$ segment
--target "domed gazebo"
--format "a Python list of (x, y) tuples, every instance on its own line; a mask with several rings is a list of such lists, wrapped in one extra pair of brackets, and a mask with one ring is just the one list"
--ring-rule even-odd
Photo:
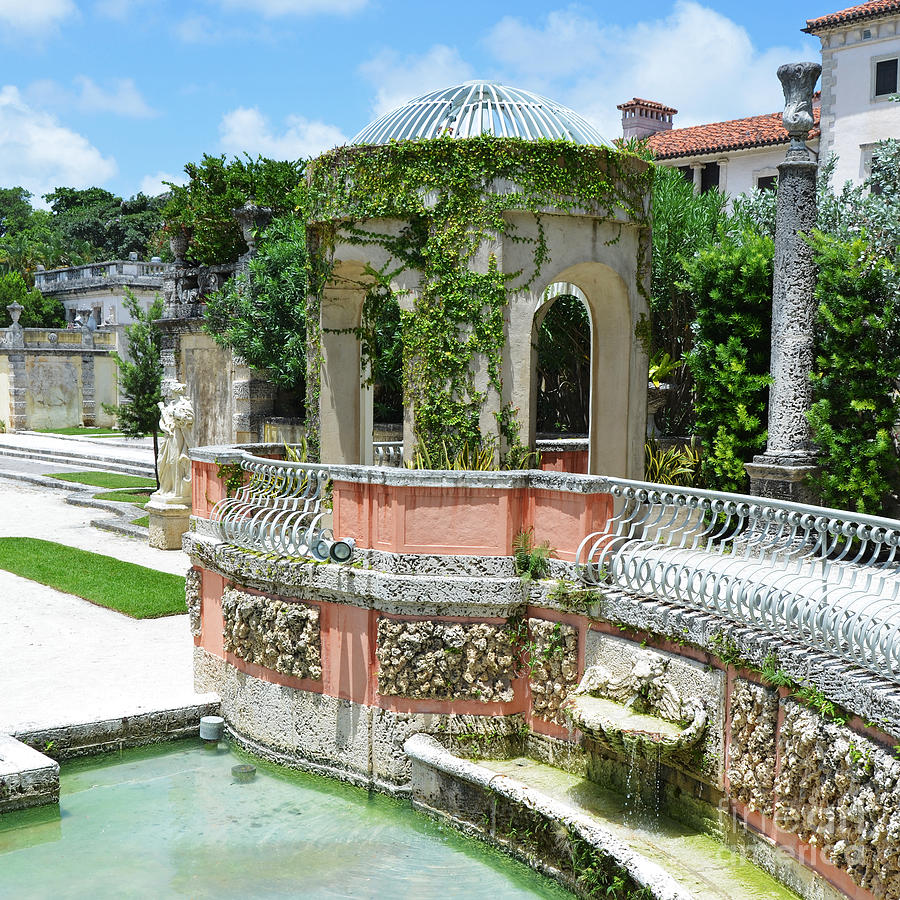
[[(449, 369), (446, 377), (447, 429), (455, 427), (454, 414), (476, 416), (479, 431), (502, 449), (515, 440), (534, 447), (536, 399), (535, 336), (545, 313), (558, 295), (575, 295), (588, 307), (591, 333), (591, 385), (589, 411), (589, 472), (642, 478), (646, 409), (647, 357), (634, 332), (648, 312), (649, 244), (649, 176), (647, 163), (614, 149), (579, 114), (537, 94), (488, 81), (473, 81), (421, 95), (363, 128), (350, 144), (310, 162), (308, 170), (314, 204), (310, 229), (331, 273), (313, 301), (320, 311), (319, 366), (309, 377), (320, 378), (319, 427), (323, 463), (372, 463), (372, 389), (359, 384), (365, 369), (364, 306), (382, 274), (411, 324), (409, 357), (422, 364), (406, 373), (414, 396), (404, 396), (404, 451), (407, 458), (422, 441), (423, 428), (435, 428), (439, 389), (422, 383), (441, 378), (440, 363), (465, 345), (471, 350), (465, 377)], [(446, 335), (437, 335), (441, 304), (447, 314)], [(463, 314), (453, 293), (475, 298)]]

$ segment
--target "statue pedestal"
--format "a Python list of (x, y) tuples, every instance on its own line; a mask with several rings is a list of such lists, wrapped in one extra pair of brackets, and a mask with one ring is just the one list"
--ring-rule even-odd
[(164, 499), (155, 499), (155, 494), (145, 507), (149, 517), (149, 543), (151, 547), (167, 550), (180, 550), (182, 546), (182, 535), (189, 530), (189, 523), (191, 512), (191, 507), (177, 502), (168, 502)]

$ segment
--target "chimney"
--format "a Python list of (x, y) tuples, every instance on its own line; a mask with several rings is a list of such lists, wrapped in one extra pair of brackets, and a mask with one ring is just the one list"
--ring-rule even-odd
[(620, 104), (616, 107), (622, 111), (622, 119), (623, 137), (626, 141), (631, 138), (643, 139), (659, 132), (672, 129), (673, 116), (677, 114), (678, 110), (659, 103), (638, 98), (634, 98), (624, 103)]

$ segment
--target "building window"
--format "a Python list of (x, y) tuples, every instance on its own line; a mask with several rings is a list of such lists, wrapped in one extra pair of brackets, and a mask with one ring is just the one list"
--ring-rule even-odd
[(874, 95), (876, 98), (889, 96), (898, 92), (898, 58), (879, 60), (875, 64), (874, 87)]
[(718, 163), (709, 163), (704, 166), (701, 173), (701, 182), (700, 189), (701, 193), (705, 193), (710, 190), (719, 188), (720, 168)]
[(758, 176), (756, 180), (756, 187), (761, 191), (775, 190), (777, 187), (777, 175), (767, 175), (763, 176)]

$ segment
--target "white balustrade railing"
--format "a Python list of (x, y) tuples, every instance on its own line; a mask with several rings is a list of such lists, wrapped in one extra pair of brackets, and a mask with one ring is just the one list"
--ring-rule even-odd
[(290, 557), (309, 557), (321, 536), (327, 510), (322, 508), (329, 476), (328, 466), (263, 459), (246, 455), (239, 464), (246, 474), (246, 483), (238, 489), (233, 497), (221, 499), (211, 510), (210, 518), (222, 540), (248, 549)]
[(843, 659), (900, 682), (900, 568), (898, 564), (900, 521), (763, 498), (608, 479), (618, 512), (603, 531), (586, 537), (577, 556), (586, 583), (612, 585), (634, 594), (651, 597), (706, 612)]
[(374, 465), (379, 466), (398, 467), (402, 467), (403, 463), (403, 441), (383, 441), (381, 442), (373, 442), (373, 453)]
[[(595, 476), (567, 476), (570, 482), (554, 483), (554, 490), (583, 491), (589, 481), (592, 493), (609, 491), (616, 510), (604, 530), (585, 537), (576, 559), (582, 579), (588, 584), (608, 586), (707, 613), (850, 662), (900, 683), (900, 521), (769, 499)], [(220, 537), (226, 542), (270, 554), (292, 557), (310, 557), (327, 527), (326, 489), (331, 478), (354, 481), (375, 477), (379, 467), (331, 466), (271, 460), (239, 450), (236, 455), (248, 481), (233, 496), (217, 503), (209, 516)], [(434, 484), (435, 472), (403, 470), (403, 484)], [(548, 479), (548, 473), (488, 473), (512, 482), (527, 477)], [(398, 442), (383, 442), (385, 460), (401, 460), (403, 452)]]

